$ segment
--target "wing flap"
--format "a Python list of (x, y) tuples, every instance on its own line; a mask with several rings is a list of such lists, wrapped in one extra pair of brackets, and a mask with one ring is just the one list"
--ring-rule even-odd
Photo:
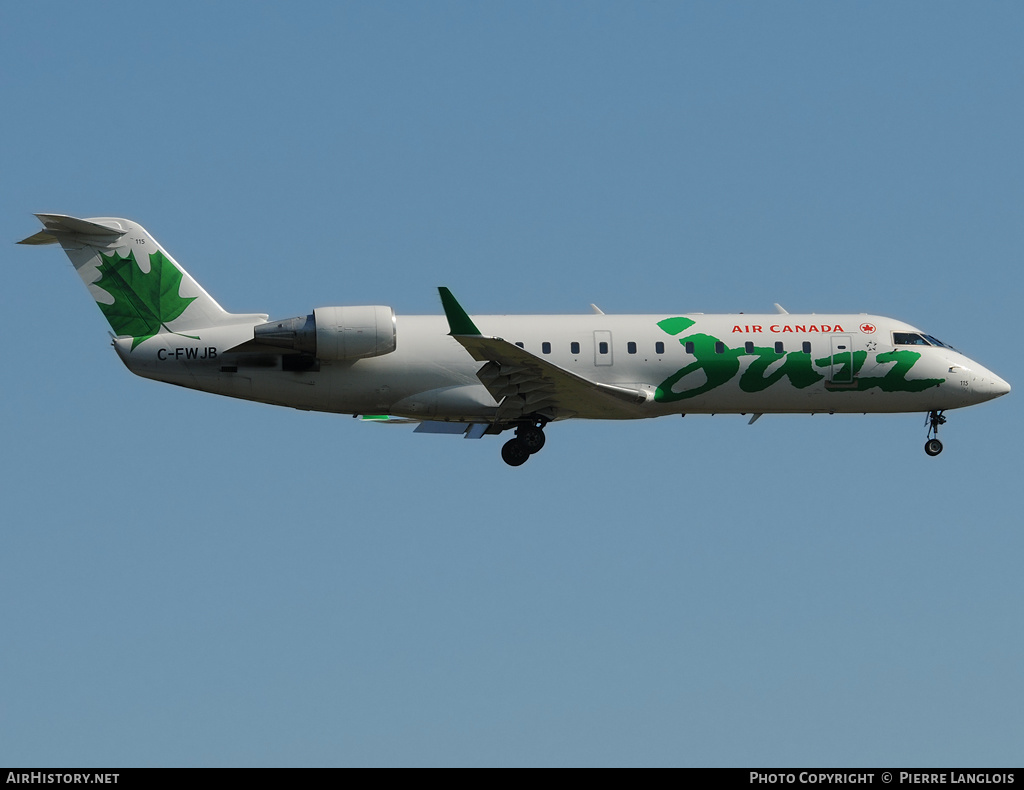
[(496, 420), (500, 422), (538, 415), (548, 419), (564, 418), (580, 414), (598, 417), (642, 416), (634, 410), (652, 398), (648, 391), (596, 382), (562, 368), (499, 337), (483, 335), (466, 312), (447, 288), (441, 287), (439, 291), (449, 326), (451, 337), (461, 344), (474, 359), (485, 363), (477, 372), (477, 377), (498, 404)]
[(551, 363), (501, 338), (478, 335), (452, 335), (475, 360), (487, 362), (478, 373), (478, 378), (499, 405), (497, 417), (502, 420), (516, 419), (530, 414), (548, 411), (550, 415), (561, 417), (582, 412), (621, 412), (623, 408), (635, 407), (646, 403), (650, 397), (647, 391), (594, 382)]

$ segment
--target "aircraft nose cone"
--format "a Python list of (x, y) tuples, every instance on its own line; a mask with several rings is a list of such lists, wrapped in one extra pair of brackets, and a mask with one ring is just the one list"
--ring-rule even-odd
[(975, 394), (985, 397), (987, 399), (995, 398), (1009, 393), (1011, 389), (1010, 385), (1003, 379), (987, 370), (975, 376), (972, 388)]

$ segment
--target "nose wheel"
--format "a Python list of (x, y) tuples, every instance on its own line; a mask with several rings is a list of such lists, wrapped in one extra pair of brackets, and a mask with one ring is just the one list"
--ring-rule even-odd
[(942, 451), (943, 447), (937, 436), (939, 427), (945, 423), (946, 419), (943, 415), (941, 410), (933, 410), (928, 413), (926, 420), (926, 425), (928, 425), (928, 438), (924, 447), (926, 454), (930, 456), (936, 456)]
[(546, 437), (543, 430), (543, 424), (535, 424), (525, 423), (516, 428), (515, 437), (504, 444), (501, 451), (502, 458), (509, 466), (519, 466), (526, 462), (532, 454), (539, 452), (543, 447), (546, 441)]

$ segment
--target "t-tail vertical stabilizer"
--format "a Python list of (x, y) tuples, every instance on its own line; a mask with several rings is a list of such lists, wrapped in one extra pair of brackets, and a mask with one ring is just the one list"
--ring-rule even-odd
[(60, 243), (116, 335), (133, 337), (132, 347), (155, 335), (165, 332), (180, 333), (219, 326), (262, 323), (268, 318), (265, 314), (233, 314), (226, 311), (169, 255), (141, 225), (122, 218), (99, 218), (81, 219), (59, 214), (37, 214), (45, 229), (18, 243), (33, 245)]

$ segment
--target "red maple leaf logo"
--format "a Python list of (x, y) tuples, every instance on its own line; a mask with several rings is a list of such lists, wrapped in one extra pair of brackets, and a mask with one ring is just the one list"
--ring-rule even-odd
[(875, 332), (876, 328), (874, 324), (868, 323), (864, 323), (860, 325), (860, 329), (863, 333), (870, 334)]

